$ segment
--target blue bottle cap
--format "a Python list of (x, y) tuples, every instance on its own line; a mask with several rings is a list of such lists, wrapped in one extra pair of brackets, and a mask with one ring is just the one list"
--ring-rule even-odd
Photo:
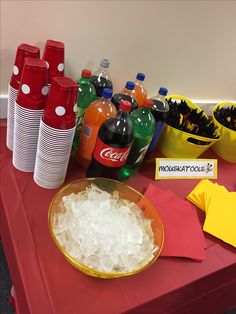
[(145, 77), (145, 74), (141, 73), (137, 73), (136, 79), (142, 81), (144, 81)]
[(102, 93), (102, 97), (110, 99), (112, 96), (112, 89), (108, 88), (104, 88)]
[(127, 81), (125, 87), (126, 88), (130, 90), (133, 90), (135, 86), (135, 83), (131, 81)]
[(163, 87), (160, 88), (158, 93), (161, 95), (166, 96), (168, 92), (168, 89), (167, 89)]

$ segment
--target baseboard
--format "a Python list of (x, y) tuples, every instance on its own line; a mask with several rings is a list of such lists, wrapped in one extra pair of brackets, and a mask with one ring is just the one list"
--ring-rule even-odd
[(6, 95), (0, 95), (0, 118), (2, 119), (7, 118), (7, 104), (8, 96)]
[[(198, 106), (204, 110), (207, 115), (211, 116), (213, 107), (218, 103), (223, 102), (223, 100), (214, 100), (210, 101), (198, 100), (194, 100), (192, 101), (198, 105)], [(8, 96), (6, 95), (0, 95), (0, 118), (7, 118), (7, 100)], [(230, 100), (235, 103), (236, 101), (234, 100)]]

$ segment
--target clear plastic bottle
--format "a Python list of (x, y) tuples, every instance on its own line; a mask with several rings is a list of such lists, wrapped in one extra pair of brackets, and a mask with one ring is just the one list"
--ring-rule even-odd
[(112, 90), (113, 90), (113, 86), (112, 82), (108, 69), (109, 69), (110, 61), (107, 59), (103, 58), (100, 63), (100, 65), (99, 69), (95, 72), (93, 74), (90, 79), (96, 90), (97, 97), (102, 97), (102, 93), (104, 88), (109, 88)]
[(84, 118), (83, 124), (81, 130), (78, 147), (76, 154), (76, 158), (78, 162), (82, 168), (87, 169), (90, 163), (92, 158), (92, 154), (97, 137), (98, 132), (100, 127), (105, 120), (111, 117), (115, 117), (117, 113), (115, 106), (111, 103), (110, 99), (112, 95), (112, 90), (105, 88), (103, 91), (102, 98), (99, 98), (89, 105), (85, 113)]
[(155, 148), (165, 125), (166, 118), (169, 111), (169, 107), (168, 103), (165, 99), (166, 94), (167, 95), (168, 91), (166, 88), (162, 87), (159, 90), (158, 95), (150, 99), (153, 101), (153, 106), (151, 110), (152, 113), (155, 119), (155, 131), (151, 142), (148, 148), (147, 154), (146, 155), (147, 157), (152, 153)]
[(146, 88), (145, 88), (143, 83), (145, 78), (145, 74), (141, 73), (137, 73), (135, 84), (135, 88), (134, 89), (133, 94), (136, 99), (138, 103), (138, 107), (140, 108), (142, 107), (144, 102), (147, 98), (147, 92)]
[(78, 82), (78, 99), (77, 103), (76, 122), (76, 129), (72, 147), (72, 151), (75, 151), (78, 147), (78, 142), (81, 129), (84, 117), (85, 112), (89, 104), (91, 104), (96, 98), (96, 91), (92, 83), (90, 82), (91, 72), (90, 70), (84, 69), (82, 72), (80, 80)]
[(131, 120), (134, 133), (134, 136), (130, 152), (127, 159), (125, 165), (121, 169), (119, 175), (119, 179), (126, 179), (134, 175), (135, 175), (142, 163), (142, 162), (153, 136), (155, 128), (155, 120), (150, 110), (152, 109), (153, 103), (151, 100), (145, 100), (142, 108), (137, 109), (130, 114), (130, 118)]

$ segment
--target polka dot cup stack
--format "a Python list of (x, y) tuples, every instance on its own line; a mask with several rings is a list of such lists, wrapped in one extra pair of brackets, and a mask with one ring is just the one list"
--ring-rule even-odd
[(34, 170), (37, 146), (40, 122), (45, 105), (48, 91), (47, 81), (47, 67), (45, 61), (39, 59), (27, 58), (26, 57), (19, 90), (15, 104), (14, 138), (13, 151), (13, 165), (18, 169), (25, 172), (33, 172)]
[(13, 150), (14, 127), (14, 120), (15, 102), (20, 84), (20, 82), (22, 74), (24, 62), (26, 57), (37, 58), (41, 57), (40, 56), (40, 51), (38, 47), (22, 43), (17, 48), (17, 50), (14, 64), (11, 79), (8, 88), (8, 100), (7, 123), (7, 132), (6, 143), (7, 147), (11, 150)]
[(34, 173), (34, 181), (40, 186), (46, 188), (57, 188), (64, 182), (69, 161), (73, 139), (75, 131), (77, 101), (78, 87), (74, 81), (67, 77), (52, 78), (52, 84), (43, 116), (40, 125), (39, 135), (36, 158)]
[(53, 77), (63, 77), (64, 75), (64, 54), (65, 56), (64, 47), (64, 43), (57, 41), (51, 40), (47, 40), (45, 46), (43, 55), (42, 59), (45, 60), (48, 68), (48, 81), (49, 89), (50, 89)]

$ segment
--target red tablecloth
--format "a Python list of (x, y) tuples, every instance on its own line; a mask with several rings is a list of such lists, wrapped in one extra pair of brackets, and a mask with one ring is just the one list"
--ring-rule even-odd
[[(34, 183), (32, 173), (24, 173), (15, 169), (11, 162), (12, 153), (6, 148), (5, 143), (6, 130), (1, 126), (1, 169), (1, 191), (0, 230), (13, 282), (17, 296), (17, 306), (19, 314), (48, 314), (52, 313), (61, 314), (95, 313), (112, 314), (125, 312), (140, 313), (215, 313), (220, 313), (236, 305), (236, 250), (230, 246), (206, 234), (207, 243), (206, 260), (200, 263), (181, 258), (160, 258), (148, 269), (134, 276), (111, 280), (105, 280), (88, 277), (72, 267), (65, 259), (54, 244), (49, 233), (47, 216), (49, 204), (58, 189), (48, 190), (41, 188)], [(171, 189), (179, 196), (184, 198), (193, 188), (199, 180), (173, 180), (153, 181), (154, 171), (154, 164), (146, 164), (135, 178), (129, 179), (127, 183), (143, 193), (151, 181), (158, 186)], [(236, 190), (236, 166), (219, 159), (219, 173), (217, 182), (224, 185), (231, 191)], [(85, 173), (79, 169), (75, 162), (71, 162), (65, 184), (72, 180), (84, 177)], [(217, 157), (209, 152), (206, 157)], [(203, 214), (196, 209), (201, 220)]]

